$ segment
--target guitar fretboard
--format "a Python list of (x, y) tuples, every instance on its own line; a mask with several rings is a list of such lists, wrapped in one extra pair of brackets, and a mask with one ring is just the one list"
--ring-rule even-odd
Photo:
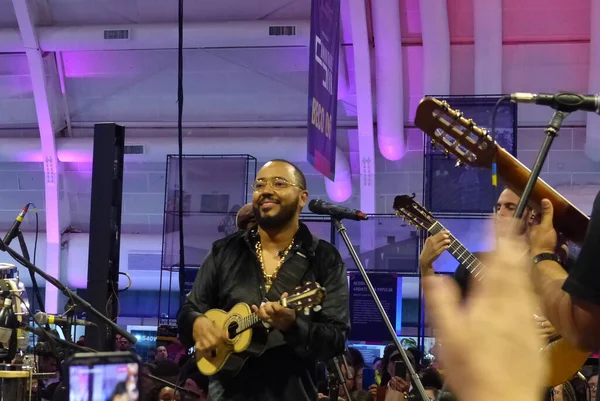
[(238, 324), (239, 324), (235, 334), (237, 335), (247, 330), (262, 321), (256, 313), (252, 313), (252, 314), (248, 316), (241, 319)]
[(436, 234), (443, 231), (447, 231), (449, 234), (449, 238), (451, 242), (448, 250), (456, 260), (460, 262), (474, 277), (481, 281), (484, 277), (484, 264), (475, 256), (455, 237), (443, 225), (437, 221), (427, 230), (432, 234)]

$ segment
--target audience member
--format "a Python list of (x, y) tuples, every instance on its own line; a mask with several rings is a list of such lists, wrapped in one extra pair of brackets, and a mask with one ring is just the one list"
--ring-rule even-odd
[(539, 352), (543, 342), (531, 317), (537, 305), (535, 293), (527, 273), (529, 267), (522, 257), (525, 252), (523, 244), (508, 238), (498, 240), (498, 252), (486, 269), (486, 280), (476, 281), (466, 300), (462, 303), (460, 289), (453, 281), (443, 277), (428, 276), (423, 279), (425, 298), (436, 336), (445, 345), (439, 349), (444, 361), (445, 377), (449, 386), (461, 401), (528, 401), (540, 399), (547, 367)]
[(167, 348), (164, 346), (160, 346), (158, 347), (157, 347), (154, 359), (158, 362), (159, 361), (168, 359), (168, 355)]

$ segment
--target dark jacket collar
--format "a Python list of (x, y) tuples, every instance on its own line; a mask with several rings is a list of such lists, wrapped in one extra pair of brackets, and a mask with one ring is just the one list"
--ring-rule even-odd
[[(301, 249), (308, 253), (308, 256), (314, 256), (316, 250), (319, 243), (319, 238), (312, 234), (309, 229), (304, 223), (300, 222), (299, 228), (295, 236), (295, 244), (293, 249), (299, 250)], [(259, 238), (258, 230), (256, 227), (244, 232), (243, 237), (246, 243), (254, 250), (256, 243)]]

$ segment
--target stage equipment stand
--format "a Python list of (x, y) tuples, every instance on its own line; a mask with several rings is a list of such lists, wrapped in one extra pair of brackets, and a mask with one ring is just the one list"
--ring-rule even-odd
[(553, 141), (558, 134), (558, 133), (565, 118), (571, 113), (558, 110), (554, 112), (548, 126), (545, 130), (546, 136), (532, 170), (525, 188), (522, 194), (514, 216), (514, 225), (521, 219), (531, 193), (536, 183), (548, 154)]
[(394, 342), (404, 361), (410, 374), (414, 387), (417, 389), (422, 401), (429, 401), (429, 398), (425, 392), (422, 384), (396, 334), (395, 330), (390, 321), (380, 301), (356, 252), (347, 234), (346, 229), (342, 222), (334, 217), (333, 220), (337, 229), (344, 241), (350, 254), (361, 274), (384, 321)]

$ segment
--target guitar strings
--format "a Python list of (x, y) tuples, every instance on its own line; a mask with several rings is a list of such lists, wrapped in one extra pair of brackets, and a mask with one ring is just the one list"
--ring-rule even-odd
[[(468, 269), (474, 276), (480, 280), (485, 278), (483, 263), (476, 258), (467, 248), (442, 225), (436, 221), (431, 227), (431, 231), (434, 235), (444, 230), (448, 231), (451, 242), (449, 249), (453, 254), (459, 251), (461, 251), (460, 255), (454, 257)], [(460, 259), (467, 252), (467, 257)]]

